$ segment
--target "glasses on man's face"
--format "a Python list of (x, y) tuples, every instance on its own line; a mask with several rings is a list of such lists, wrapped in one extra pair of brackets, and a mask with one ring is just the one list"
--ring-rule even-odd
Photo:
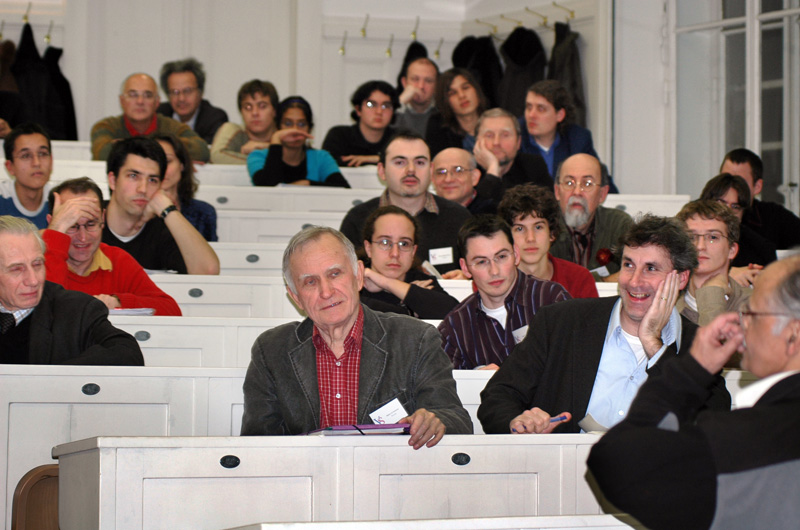
[(188, 97), (192, 95), (199, 88), (195, 87), (187, 87), (182, 89), (173, 89), (168, 91), (169, 95), (173, 97), (177, 97), (181, 96)]
[(461, 178), (467, 176), (471, 169), (461, 166), (454, 166), (449, 168), (439, 168), (434, 171), (434, 176), (438, 178), (444, 178), (448, 175), (454, 178)]
[(597, 185), (592, 179), (588, 178), (583, 180), (579, 182), (572, 178), (568, 178), (561, 181), (559, 185), (565, 190), (572, 191), (576, 189), (580, 189), (581, 191), (586, 192), (592, 191)]
[(36, 153), (30, 151), (26, 151), (20, 154), (14, 156), (14, 158), (21, 161), (25, 163), (29, 163), (33, 162), (34, 158), (38, 158), (40, 160), (45, 160), (51, 158), (51, 152), (43, 150)]
[(706, 245), (715, 245), (720, 243), (724, 240), (729, 238), (718, 232), (710, 232), (708, 233), (690, 233), (690, 237), (692, 241), (695, 246), (702, 238)]
[(413, 249), (413, 242), (406, 240), (402, 240), (394, 242), (389, 239), (384, 238), (376, 241), (372, 241), (373, 244), (377, 245), (378, 248), (383, 251), (388, 252), (396, 245), (399, 251), (404, 252), (411, 252)]
[(155, 98), (155, 94), (150, 91), (145, 91), (141, 92), (132, 90), (125, 93), (125, 97), (130, 100), (137, 100), (141, 98), (147, 101), (153, 100)]
[(499, 267), (507, 264), (513, 257), (513, 253), (510, 251), (504, 251), (499, 253), (493, 258), (477, 258), (471, 261), (471, 264), (474, 269), (485, 270), (489, 268), (493, 262)]
[(80, 228), (82, 228), (88, 233), (95, 233), (99, 231), (102, 227), (102, 223), (98, 220), (92, 220), (82, 224), (76, 224), (70, 227), (66, 230), (66, 234), (73, 235), (79, 232)]
[(370, 109), (374, 109), (379, 107), (383, 110), (388, 110), (393, 109), (392, 102), (388, 101), (378, 104), (377, 102), (371, 100), (365, 101), (365, 106)]
[(748, 320), (756, 317), (765, 316), (781, 316), (796, 317), (792, 314), (787, 312), (782, 312), (752, 311), (750, 308), (749, 303), (745, 303), (738, 312), (740, 322), (743, 327), (745, 327)]
[(726, 200), (719, 198), (721, 199), (717, 199), (717, 202), (725, 205), (735, 212), (739, 212), (743, 210), (743, 207), (737, 203), (733, 203), (725, 201)]

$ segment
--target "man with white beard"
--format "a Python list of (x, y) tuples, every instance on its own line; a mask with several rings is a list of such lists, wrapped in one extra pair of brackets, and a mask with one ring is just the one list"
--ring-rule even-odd
[(608, 177), (597, 158), (587, 154), (576, 154), (566, 159), (557, 170), (554, 190), (562, 211), (564, 225), (558, 238), (551, 246), (550, 252), (553, 256), (573, 262), (588, 268), (597, 281), (616, 281), (620, 265), (612, 250), (622, 234), (626, 232), (633, 222), (629, 215), (621, 210), (601, 207), (609, 191)]

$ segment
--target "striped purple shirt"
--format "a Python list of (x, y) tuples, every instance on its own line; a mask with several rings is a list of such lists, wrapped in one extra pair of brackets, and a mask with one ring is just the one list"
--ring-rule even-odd
[(472, 369), (492, 363), (499, 365), (506, 359), (516, 344), (513, 334), (515, 330), (527, 326), (538, 309), (544, 306), (572, 298), (558, 282), (542, 281), (518, 271), (518, 277), (505, 302), (507, 316), (505, 328), (496, 320), (488, 316), (481, 307), (480, 293), (474, 293), (459, 304), (443, 319), (438, 328), (442, 336), (444, 350), (453, 362), (454, 369)]

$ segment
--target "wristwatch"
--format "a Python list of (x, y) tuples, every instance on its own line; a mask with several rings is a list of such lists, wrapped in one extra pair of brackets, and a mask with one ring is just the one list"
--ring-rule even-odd
[(160, 216), (163, 220), (164, 219), (168, 216), (167, 215), (173, 211), (177, 210), (177, 208), (175, 205), (171, 205), (162, 210)]

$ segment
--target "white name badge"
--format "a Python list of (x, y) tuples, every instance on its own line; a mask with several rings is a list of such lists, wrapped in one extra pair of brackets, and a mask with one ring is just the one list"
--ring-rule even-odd
[(597, 273), (599, 276), (604, 278), (610, 276), (610, 273), (606, 266), (602, 266), (597, 268), (589, 271), (592, 273)]
[(396, 398), (369, 414), (374, 424), (396, 424), (401, 419), (408, 416), (408, 414), (398, 399)]
[(429, 250), (429, 260), (432, 265), (441, 265), (453, 263), (453, 251), (452, 247), (442, 247), (444, 248), (432, 249)]
[(522, 327), (512, 331), (512, 335), (515, 341), (515, 344), (519, 344), (523, 340), (527, 334), (529, 325), (526, 325)]

